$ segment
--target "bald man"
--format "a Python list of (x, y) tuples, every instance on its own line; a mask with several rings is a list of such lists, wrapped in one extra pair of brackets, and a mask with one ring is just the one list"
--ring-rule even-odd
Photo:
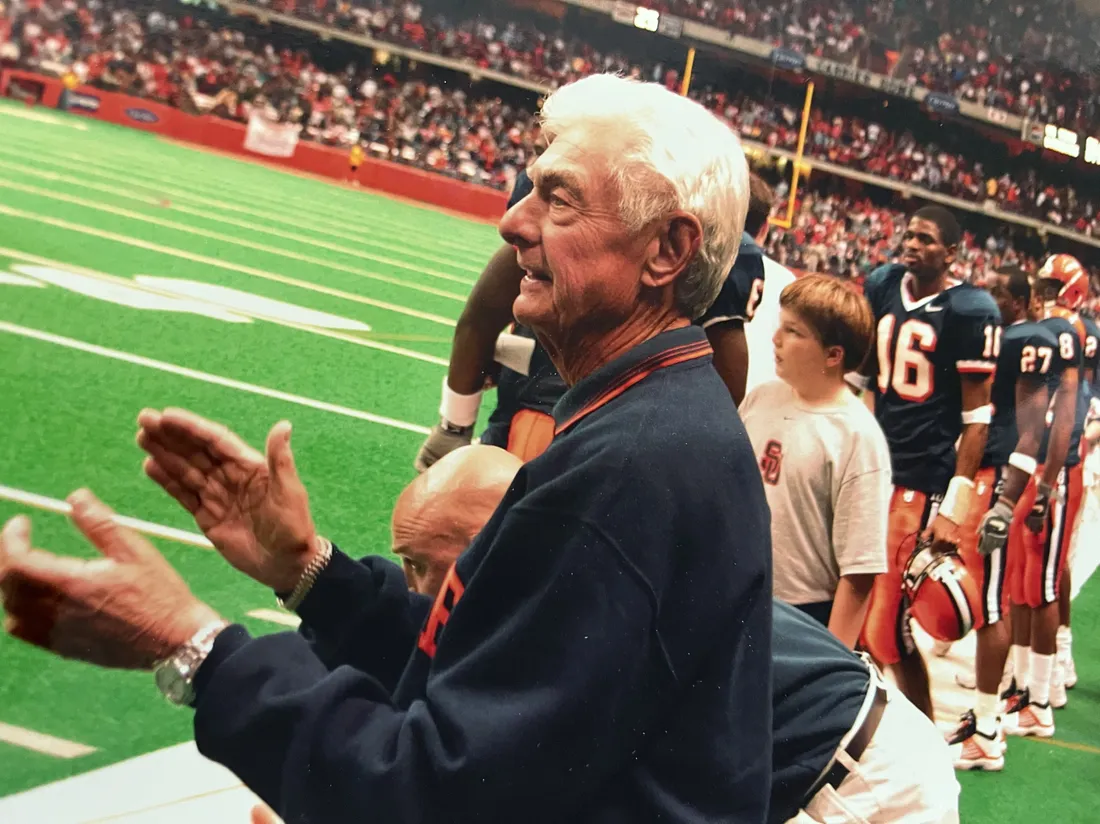
[[(767, 824), (869, 823), (953, 824), (957, 821), (958, 786), (947, 746), (933, 724), (899, 693), (885, 685), (874, 668), (846, 648), (823, 627), (788, 606), (775, 601), (772, 625), (773, 681), (773, 785)], [(521, 466), (520, 459), (498, 447), (472, 444), (449, 453), (416, 478), (399, 496), (392, 516), (393, 552), (402, 559), (407, 592), (397, 592), (395, 567), (377, 556), (362, 559), (376, 580), (377, 596), (359, 612), (346, 618), (347, 643), (317, 651), (329, 666), (352, 665), (386, 682), (396, 677), (398, 662), (370, 659), (371, 644), (362, 642), (389, 618), (387, 606), (402, 598), (426, 600), (437, 596), (453, 563), (492, 516)], [(276, 824), (278, 818), (258, 807), (252, 824)], [(309, 637), (308, 621), (300, 630)]]
[(430, 470), (418, 476), (398, 497), (391, 519), (392, 552), (401, 559), (406, 579), (411, 591), (435, 597), (449, 568), (487, 522), (506, 492), (522, 463), (518, 457), (502, 449), (488, 446), (467, 446), (448, 454), (435, 463)]

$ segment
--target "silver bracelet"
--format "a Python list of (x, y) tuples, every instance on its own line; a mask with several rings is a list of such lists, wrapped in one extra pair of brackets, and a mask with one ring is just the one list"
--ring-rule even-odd
[(292, 612), (296, 610), (311, 590), (320, 574), (327, 566), (331, 559), (333, 548), (331, 542), (324, 538), (318, 538), (321, 545), (321, 551), (314, 557), (306, 568), (294, 589), (285, 600), (281, 597), (277, 598), (279, 605), (284, 609)]

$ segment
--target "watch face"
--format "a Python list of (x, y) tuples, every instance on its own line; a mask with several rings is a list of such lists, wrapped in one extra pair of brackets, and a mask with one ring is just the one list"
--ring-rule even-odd
[(172, 702), (176, 704), (185, 703), (189, 690), (189, 686), (178, 671), (169, 664), (156, 671), (156, 683), (160, 691)]

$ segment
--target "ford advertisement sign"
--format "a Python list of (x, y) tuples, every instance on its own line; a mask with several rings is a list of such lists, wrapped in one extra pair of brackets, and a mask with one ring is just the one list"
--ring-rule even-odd
[(804, 55), (796, 51), (784, 48), (774, 48), (771, 53), (770, 58), (773, 65), (780, 70), (799, 71), (803, 69), (806, 63)]
[(125, 113), (128, 118), (137, 122), (147, 124), (153, 124), (159, 122), (159, 117), (154, 113), (146, 109), (142, 108), (131, 107), (126, 109)]
[(948, 95), (937, 92), (929, 92), (923, 101), (926, 108), (935, 113), (943, 115), (954, 115), (959, 113), (959, 105), (956, 99)]

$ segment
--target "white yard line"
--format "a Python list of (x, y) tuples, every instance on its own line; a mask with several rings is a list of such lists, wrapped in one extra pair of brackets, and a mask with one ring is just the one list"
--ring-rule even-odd
[[(160, 196), (136, 193), (131, 179), (127, 187), (106, 185), (90, 181), (85, 170), (80, 178), (30, 167), (27, 162), (15, 163), (0, 161), (0, 167), (17, 173), (91, 190), (189, 215), (254, 232), (258, 232), (289, 241), (407, 270), (422, 275), (470, 287), (475, 283), (472, 279), (427, 268), (402, 260), (381, 256), (344, 246), (325, 242), (309, 236), (260, 225), (253, 221), (240, 220), (211, 212), (211, 208), (224, 209), (229, 205), (202, 198), (195, 198), (173, 191), (163, 191)], [(253, 217), (292, 223), (254, 210), (229, 208)], [(179, 204), (178, 200), (203, 201), (204, 209), (197, 209)], [(46, 159), (49, 164), (72, 168), (77, 164), (62, 164)], [(409, 248), (385, 245), (389, 249), (404, 252)], [(6, 151), (0, 146), (0, 153), (22, 158), (16, 153)], [(408, 255), (424, 257), (414, 250), (408, 250)], [(300, 221), (294, 227), (304, 228)], [(461, 267), (470, 272), (473, 267)], [(118, 181), (123, 182), (125, 178), (117, 177)]]
[(0, 214), (44, 224), (154, 252), (291, 286), (331, 296), (453, 328), (456, 322), (450, 318), (378, 300), (244, 265), (232, 263), (116, 233), (110, 232), (37, 213), (13, 208), (0, 203)]
[(265, 621), (287, 627), (296, 628), (301, 624), (301, 618), (296, 615), (271, 609), (256, 609), (247, 613), (247, 616), (256, 619)]
[[(147, 535), (203, 549), (213, 549), (213, 545), (202, 535), (126, 516), (116, 514), (112, 520), (121, 525)], [(0, 500), (6, 501), (66, 516), (70, 515), (71, 507), (66, 501), (52, 498), (12, 487), (0, 485)]]
[[(211, 188), (196, 186), (194, 175), (169, 173), (162, 167), (152, 170), (142, 164), (142, 158), (129, 153), (123, 155), (105, 150), (101, 143), (90, 144), (81, 152), (44, 150), (41, 145), (20, 143), (18, 139), (10, 139), (6, 144), (31, 153), (30, 163), (44, 153), (51, 158), (66, 158), (79, 164), (84, 172), (106, 177), (125, 169), (130, 183), (147, 187), (171, 186), (197, 194), (191, 197), (209, 194)], [(325, 193), (329, 209), (358, 219), (367, 235), (379, 235), (386, 238), (409, 234), (410, 225), (416, 225), (419, 214), (410, 214), (407, 220), (390, 220), (376, 212), (368, 216), (361, 213), (364, 205), (363, 196), (340, 187), (330, 180), (319, 181), (332, 190)], [(316, 192), (286, 191), (273, 196), (270, 188), (241, 187), (238, 183), (233, 189), (218, 192), (221, 203), (252, 207), (265, 206), (296, 220), (302, 215), (293, 207), (297, 201), (317, 194)], [(427, 233), (436, 233), (430, 240), (437, 251), (468, 257), (466, 264), (478, 270), (492, 252), (492, 238), (487, 238), (485, 243), (458, 241), (441, 235), (450, 229), (461, 230), (461, 224), (442, 229), (438, 224), (427, 227)], [(347, 230), (349, 222), (315, 214), (310, 217), (313, 224), (327, 227), (333, 231)], [(219, 156), (198, 150), (201, 159)], [(418, 212), (424, 207), (414, 204), (409, 204)], [(237, 163), (243, 159), (221, 157)], [(301, 178), (291, 175), (292, 182), (300, 182)], [(452, 215), (457, 225), (462, 219)], [(423, 238), (418, 236), (413, 242), (423, 242)], [(217, 175), (210, 175), (209, 179), (216, 180)], [(385, 198), (385, 193), (378, 193), (378, 197)], [(304, 220), (296, 225), (306, 226)]]
[[(445, 359), (372, 339), (298, 323), (283, 319), (265, 316), (237, 309), (225, 309), (241, 315), (316, 335), (373, 349), (408, 358), (446, 367), (450, 362)], [(10, 258), (69, 271), (85, 276), (168, 297), (177, 297), (174, 293), (154, 288), (141, 282), (99, 272), (95, 270), (11, 249), (0, 247), (0, 256), (6, 256)]]
[(70, 204), (164, 228), (214, 240), (236, 246), (340, 272), (464, 304), (466, 300), (466, 295), (446, 291), (401, 279), (324, 260), (307, 255), (246, 240), (230, 235), (198, 228), (182, 223), (155, 218), (141, 213), (108, 205), (104, 203), (55, 192), (49, 189), (21, 184), (8, 180), (0, 179), (0, 188), (6, 188), (32, 195)]
[(301, 396), (133, 354), (108, 348), (18, 325), (0, 321), (0, 332), (52, 344), (98, 356), (152, 369), (211, 384), (373, 423), (426, 436), (431, 430), (427, 427)]
[(45, 755), (63, 759), (73, 759), (97, 752), (96, 748), (79, 743), (55, 737), (24, 728), (0, 722), (0, 741)]

